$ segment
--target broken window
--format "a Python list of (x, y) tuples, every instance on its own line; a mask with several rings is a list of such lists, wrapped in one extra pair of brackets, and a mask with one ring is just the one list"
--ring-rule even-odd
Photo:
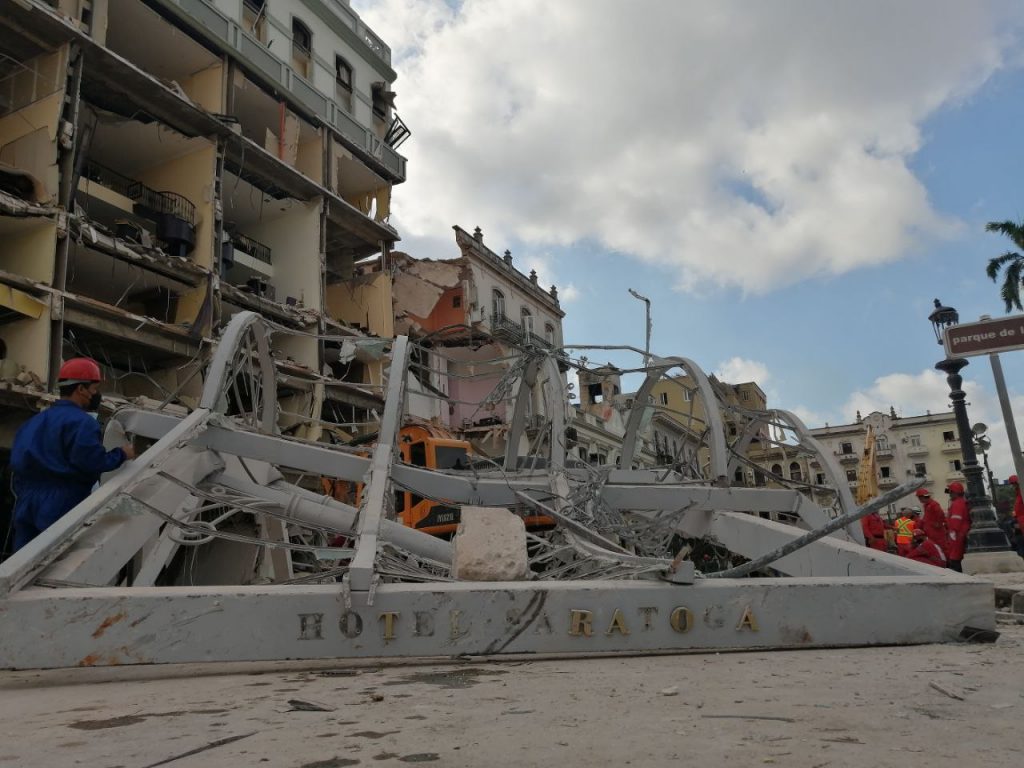
[(796, 481), (801, 481), (802, 477), (801, 468), (797, 462), (792, 462), (789, 466), (790, 479)]
[(348, 111), (352, 111), (353, 106), (352, 102), (353, 94), (353, 70), (351, 65), (341, 56), (336, 56), (336, 89), (335, 91), (336, 101)]
[(943, 440), (946, 442), (955, 442), (957, 438), (954, 431), (943, 431)]
[(293, 17), (292, 24), (292, 66), (295, 71), (307, 80), (311, 78), (312, 46), (312, 33), (304, 23)]
[(243, 0), (243, 28), (261, 42), (266, 42), (266, 0)]
[(601, 403), (603, 400), (603, 389), (601, 383), (591, 383), (587, 387), (588, 394), (592, 403), (597, 404)]
[(496, 289), (492, 290), (492, 317), (496, 319), (502, 319), (505, 315), (505, 298), (502, 292)]

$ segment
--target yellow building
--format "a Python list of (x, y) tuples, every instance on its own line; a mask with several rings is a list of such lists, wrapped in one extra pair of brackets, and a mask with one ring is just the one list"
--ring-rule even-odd
[[(345, 3), (289, 0), (268, 6), (264, 0), (61, 0), (53, 5), (37, 0), (0, 0), (5, 23), (0, 48), (0, 392), (4, 447), (18, 424), (52, 394), (61, 360), (83, 354), (99, 360), (113, 395), (193, 406), (204, 382), (198, 373), (217, 333), (239, 310), (255, 310), (281, 329), (271, 340), (280, 381), (281, 429), (315, 439), (322, 421), (359, 423), (380, 406), (382, 348), (366, 343), (355, 356), (347, 343), (377, 332), (391, 338), (389, 284), (354, 282), (354, 264), (369, 257), (385, 263), (398, 234), (388, 223), (391, 187), (405, 179), (405, 160), (395, 149), (410, 132), (395, 114), (390, 51)], [(383, 326), (365, 318), (388, 317)]]

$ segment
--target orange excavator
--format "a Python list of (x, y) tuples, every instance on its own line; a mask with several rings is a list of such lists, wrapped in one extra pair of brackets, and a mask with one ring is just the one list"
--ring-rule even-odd
[[(428, 422), (417, 422), (401, 427), (398, 441), (401, 461), (410, 465), (439, 470), (469, 470), (476, 460), (469, 442), (455, 438), (444, 428)], [(395, 490), (395, 507), (397, 519), (407, 526), (439, 537), (448, 538), (455, 533), (461, 518), (461, 511), (459, 507), (424, 498), (408, 491)], [(359, 506), (363, 485), (322, 476), (321, 485), (324, 493), (353, 506)], [(526, 515), (523, 520), (528, 530), (537, 530), (553, 527), (554, 521), (543, 515)], [(363, 439), (369, 447), (376, 435), (371, 435)]]

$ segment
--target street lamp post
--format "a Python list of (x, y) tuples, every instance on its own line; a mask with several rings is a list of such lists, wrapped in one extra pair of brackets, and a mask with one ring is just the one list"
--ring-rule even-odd
[(640, 294), (630, 287), (628, 291), (631, 296), (645, 303), (645, 317), (646, 323), (644, 367), (650, 366), (650, 345), (652, 328), (651, 313), (651, 304), (650, 299)]
[[(962, 468), (966, 483), (967, 498), (970, 508), (972, 524), (968, 539), (968, 551), (988, 551), (1009, 549), (1009, 543), (1004, 532), (998, 527), (995, 510), (985, 491), (982, 468), (978, 463), (973, 440), (974, 434), (967, 414), (961, 370), (969, 364), (965, 358), (945, 358), (934, 367), (946, 374), (963, 459)], [(956, 310), (942, 305), (939, 299), (934, 300), (935, 309), (929, 317), (938, 342), (941, 346), (943, 330), (958, 323), (959, 318)]]

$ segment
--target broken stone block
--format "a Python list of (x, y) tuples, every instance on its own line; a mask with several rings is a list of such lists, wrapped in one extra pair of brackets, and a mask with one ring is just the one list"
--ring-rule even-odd
[(501, 581), (524, 580), (528, 573), (526, 535), (524, 523), (521, 518), (504, 508), (464, 506), (462, 510), (461, 521), (453, 540), (452, 576), (457, 580), (478, 581)]

